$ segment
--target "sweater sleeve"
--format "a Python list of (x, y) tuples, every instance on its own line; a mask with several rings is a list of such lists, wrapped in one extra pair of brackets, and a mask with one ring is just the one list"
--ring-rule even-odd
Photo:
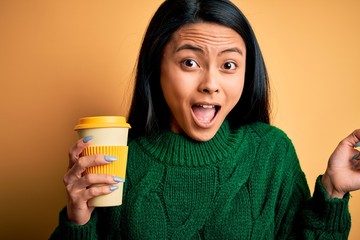
[(313, 197), (306, 202), (300, 216), (301, 225), (303, 229), (303, 235), (305, 239), (348, 239), (348, 235), (351, 227), (351, 220), (348, 205), (350, 194), (346, 194), (343, 199), (334, 198), (334, 199), (329, 198), (328, 194), (324, 188), (321, 181), (321, 176), (319, 176), (316, 181)]
[(321, 175), (317, 178), (313, 195), (311, 198), (306, 192), (308, 188), (304, 174), (295, 174), (293, 179), (289, 180), (289, 184), (287, 184), (288, 191), (283, 191), (289, 193), (289, 196), (283, 198), (279, 205), (282, 213), (280, 217), (278, 215), (278, 224), (277, 239), (297, 239), (301, 240), (330, 239), (348, 239), (351, 223), (350, 214), (348, 208), (349, 194), (346, 194), (343, 199), (330, 199), (321, 182)]
[(306, 239), (310, 240), (315, 239), (347, 239), (350, 231), (351, 220), (348, 205), (350, 195), (346, 194), (343, 199), (330, 199), (322, 184), (320, 175), (316, 180), (314, 192), (311, 198), (306, 178), (301, 168), (293, 146), (290, 143), (285, 161), (291, 165), (285, 165), (289, 172), (283, 180), (283, 186), (281, 198), (278, 203), (277, 209), (276, 230), (276, 239)]
[(96, 231), (97, 213), (98, 212), (94, 211), (91, 218), (87, 224), (83, 225), (78, 225), (71, 223), (68, 219), (67, 214), (66, 207), (60, 212), (59, 217), (59, 224), (55, 230), (52, 234), (49, 239), (52, 240), (72, 240), (72, 239), (76, 240), (80, 239), (85, 240), (93, 240), (98, 239), (98, 237)]
[[(110, 207), (99, 207), (95, 208), (91, 216), (91, 218), (86, 224), (82, 225), (72, 224), (74, 223), (70, 222), (67, 216), (67, 211), (66, 207), (61, 210), (59, 217), (58, 225), (50, 236), (48, 240), (86, 240), (109, 239), (122, 239), (122, 234), (126, 234), (126, 231), (122, 232), (121, 230), (122, 226), (122, 217), (123, 205), (118, 206)], [(127, 176), (124, 186), (123, 199), (126, 199), (127, 193), (130, 188), (131, 184), (130, 178)]]

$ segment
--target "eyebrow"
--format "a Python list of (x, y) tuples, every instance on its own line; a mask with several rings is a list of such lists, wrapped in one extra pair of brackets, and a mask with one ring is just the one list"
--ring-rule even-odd
[(184, 44), (186, 45), (183, 45), (176, 49), (176, 52), (180, 52), (179, 51), (187, 49), (188, 50), (192, 50), (198, 52), (203, 52), (201, 53), (205, 52), (200, 48), (193, 45), (188, 44)]
[[(202, 53), (204, 53), (203, 49), (202, 49), (199, 47), (189, 44), (185, 44), (176, 49), (176, 52), (178, 52), (185, 49), (194, 51)], [(236, 47), (231, 48), (227, 49), (226, 49), (220, 52), (218, 55), (222, 55), (224, 53), (229, 52), (233, 52), (238, 53), (243, 56), (243, 51)]]

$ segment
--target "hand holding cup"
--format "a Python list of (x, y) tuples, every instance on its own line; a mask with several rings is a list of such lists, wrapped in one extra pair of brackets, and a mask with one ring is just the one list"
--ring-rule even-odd
[(94, 207), (112, 206), (121, 205), (122, 203), (123, 182), (125, 178), (127, 157), (127, 136), (130, 125), (126, 123), (125, 118), (116, 116), (103, 116), (101, 117), (92, 117), (80, 119), (78, 124), (75, 128), (79, 135), (79, 139), (73, 148), (69, 151), (69, 167), (67, 172), (64, 177), (64, 182), (68, 195), (67, 213), (70, 221), (77, 224), (84, 224), (89, 220)]

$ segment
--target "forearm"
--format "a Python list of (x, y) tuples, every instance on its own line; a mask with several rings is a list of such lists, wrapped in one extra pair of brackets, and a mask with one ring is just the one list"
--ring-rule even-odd
[(301, 240), (324, 239), (347, 239), (350, 229), (351, 222), (348, 207), (349, 194), (345, 194), (344, 198), (340, 199), (336, 198), (330, 198), (321, 182), (321, 176), (317, 179), (313, 197), (310, 198), (305, 188), (307, 185), (305, 177), (303, 175), (299, 175), (291, 180), (295, 185), (295, 188), (289, 181), (288, 189), (292, 189), (291, 195), (287, 197), (283, 197), (284, 201), (280, 203), (279, 209), (283, 209), (278, 217), (279, 221), (277, 224), (279, 227), (276, 232), (276, 239), (297, 239)]
[(49, 239), (52, 240), (72, 240), (72, 239), (76, 240), (80, 239), (85, 240), (93, 240), (98, 239), (97, 232), (96, 234), (96, 229), (97, 213), (93, 211), (92, 217), (89, 222), (84, 225), (77, 225), (70, 222), (67, 217), (66, 208), (65, 208), (60, 212), (59, 217), (59, 224), (55, 230), (52, 234)]
[(300, 217), (303, 233), (305, 239), (317, 239), (321, 236), (325, 239), (347, 239), (350, 230), (351, 224), (350, 214), (348, 208), (349, 194), (345, 194), (342, 198), (331, 198), (324, 187), (321, 180), (321, 176), (319, 176), (316, 181), (313, 197), (307, 201), (301, 213)]

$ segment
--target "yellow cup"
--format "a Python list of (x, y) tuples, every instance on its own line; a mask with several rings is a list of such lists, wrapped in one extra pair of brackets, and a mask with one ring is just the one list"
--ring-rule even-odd
[[(82, 153), (83, 156), (86, 156), (98, 154), (104, 154), (110, 156), (114, 156), (118, 158), (118, 160), (105, 165), (91, 167), (86, 170), (84, 174), (94, 173), (99, 174), (108, 174), (126, 179), (126, 170), (128, 150), (127, 144), (128, 136), (128, 131), (130, 126), (126, 121), (125, 117), (119, 116), (96, 116), (90, 117), (80, 118), (78, 123), (75, 127), (80, 139), (89, 136), (93, 136), (91, 146), (87, 147)], [(88, 205), (96, 207), (116, 206), (122, 204), (124, 182), (113, 184), (118, 187), (118, 190), (106, 195), (95, 197), (88, 201)]]

